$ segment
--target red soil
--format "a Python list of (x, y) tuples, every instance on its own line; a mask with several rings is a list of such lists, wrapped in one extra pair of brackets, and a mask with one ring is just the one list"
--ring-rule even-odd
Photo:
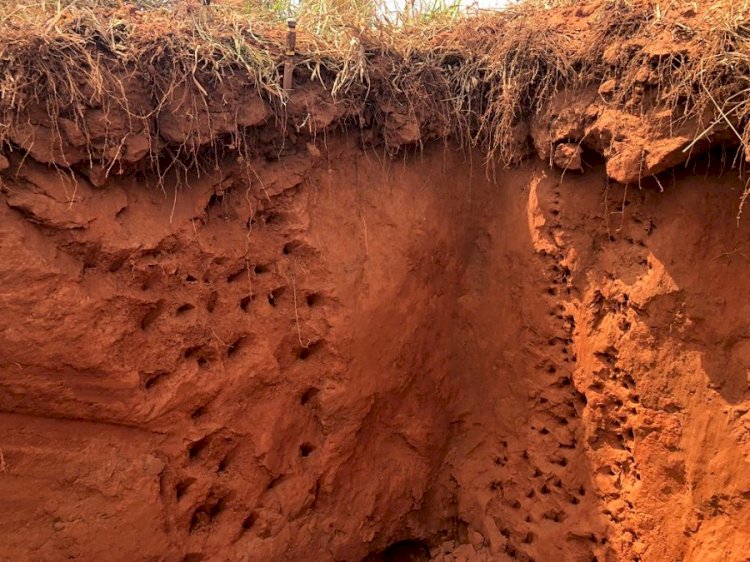
[[(128, 102), (64, 108), (51, 117), (44, 101), (27, 105), (0, 149), (0, 561), (303, 561), (748, 562), (750, 542), (750, 224), (736, 218), (745, 185), (733, 170), (737, 135), (713, 113), (681, 121), (646, 94), (662, 91), (655, 72), (639, 74), (624, 85), (609, 80), (583, 91), (558, 93), (529, 123), (514, 123), (522, 165), (487, 171), (483, 155), (433, 141), (449, 136), (448, 123), (373, 96), (366, 120), (361, 108), (333, 101), (322, 89), (299, 85), (280, 118), (241, 79), (229, 77), (202, 97), (186, 85), (155, 102), (141, 75), (116, 75)], [(153, 170), (154, 159), (170, 150), (195, 157), (203, 171)], [(597, 14), (573, 8), (557, 23), (583, 27)], [(670, 38), (654, 37), (649, 47), (657, 59)], [(638, 100), (612, 101), (620, 86)]]
[(426, 546), (434, 560), (550, 560), (742, 561), (750, 550), (750, 342), (745, 294), (750, 273), (747, 221), (734, 221), (743, 183), (704, 160), (664, 176), (628, 189), (608, 183), (601, 163), (586, 174), (551, 172), (543, 163), (529, 163), (487, 181), (480, 157), (437, 146), (394, 162), (343, 137), (292, 150), (281, 159), (253, 161), (257, 177), (249, 185), (230, 159), (181, 190), (169, 182), (160, 191), (153, 176), (116, 178), (104, 190), (14, 155), (2, 177), (0, 256), (0, 429), (1, 560), (296, 560), (427, 559)]

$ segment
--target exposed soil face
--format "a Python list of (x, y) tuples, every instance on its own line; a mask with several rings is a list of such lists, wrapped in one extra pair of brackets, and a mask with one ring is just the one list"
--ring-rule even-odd
[(0, 484), (3, 560), (400, 560), (743, 561), (750, 550), (750, 338), (745, 290), (750, 273), (747, 221), (734, 220), (743, 183), (704, 161), (655, 181), (643, 180), (642, 189), (609, 184), (603, 164), (586, 174), (559, 174), (534, 161), (487, 179), (481, 156), (437, 145), (395, 161), (362, 149), (349, 137), (289, 150), (281, 159), (258, 158), (250, 180), (230, 158), (183, 189), (168, 180), (161, 191), (154, 175), (118, 177), (103, 189), (12, 154), (2, 178), (0, 292), (4, 317), (0, 333)]

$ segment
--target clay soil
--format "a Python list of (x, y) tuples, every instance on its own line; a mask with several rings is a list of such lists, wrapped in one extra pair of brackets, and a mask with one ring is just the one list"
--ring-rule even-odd
[(79, 182), (73, 211), (66, 195), (67, 180), (27, 161), (14, 177), (2, 208), (2, 498), (3, 556), (9, 560), (359, 560), (402, 540), (422, 541), (437, 560), (744, 560), (749, 550), (748, 381), (750, 357), (745, 280), (750, 274), (748, 227), (734, 221), (742, 183), (714, 173), (706, 161), (672, 176), (665, 191), (607, 186), (601, 166), (584, 176), (554, 174), (543, 164), (529, 163), (490, 181), (471, 159), (439, 146), (404, 161), (384, 162), (345, 139), (333, 139), (317, 159), (306, 152), (260, 167), (257, 186), (232, 188), (232, 162), (171, 198), (144, 181), (124, 180), (101, 191)]
[[(487, 165), (487, 152), (437, 132), (438, 122), (377, 101), (386, 121), (351, 127), (352, 112), (315, 86), (300, 84), (287, 104), (289, 122), (276, 119), (270, 106), (231, 81), (211, 91), (202, 110), (172, 98), (153, 128), (130, 130), (125, 110), (88, 108), (81, 122), (54, 115), (43, 100), (27, 107), (29, 119), (0, 139), (0, 561), (484, 562), (748, 562), (750, 550), (750, 221), (738, 213), (746, 186), (739, 126), (712, 113), (676, 122), (661, 120), (665, 107), (647, 96), (636, 109), (616, 100), (618, 81), (611, 79), (550, 95), (543, 107), (513, 127), (521, 150), (513, 167)], [(196, 147), (189, 165), (178, 153), (144, 164), (158, 137), (163, 146)], [(151, 115), (149, 96), (130, 83), (128, 111)], [(242, 152), (226, 138), (234, 126), (254, 128)], [(578, 9), (560, 19), (577, 25), (592, 14)], [(124, 139), (110, 167), (103, 165), (117, 135)], [(637, 79), (642, 93), (654, 88), (654, 75)], [(209, 152), (204, 146), (221, 136), (225, 145)]]

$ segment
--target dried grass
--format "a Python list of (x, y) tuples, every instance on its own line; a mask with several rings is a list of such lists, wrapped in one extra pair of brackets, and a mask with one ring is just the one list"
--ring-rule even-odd
[[(710, 135), (720, 121), (730, 123), (743, 150), (750, 141), (750, 1), (717, 0), (660, 2), (640, 0), (600, 0), (593, 2), (525, 0), (497, 13), (461, 12), (451, 3), (394, 15), (369, 1), (310, 0), (299, 13), (298, 80), (319, 82), (337, 103), (343, 103), (361, 118), (352, 122), (382, 129), (388, 110), (413, 115), (433, 137), (451, 137), (463, 145), (482, 147), (492, 162), (509, 165), (526, 155), (525, 125), (560, 90), (613, 80), (618, 84), (611, 103), (639, 112), (648, 102), (669, 108), (669, 127), (694, 118), (703, 123), (703, 135)], [(212, 92), (227, 81), (238, 81), (269, 103), (283, 127), (287, 97), (280, 85), (279, 69), (284, 50), (283, 18), (294, 9), (282, 1), (227, 6), (141, 0), (135, 3), (100, 0), (96, 2), (33, 3), (0, 2), (0, 145), (14, 146), (13, 131), (38, 121), (37, 112), (46, 113), (62, 142), (61, 119), (74, 123), (89, 139), (86, 114), (94, 108), (105, 112), (126, 112), (129, 131), (147, 131), (150, 138), (159, 138), (154, 119), (179, 92), (188, 91), (183, 110), (197, 114), (209, 105)], [(198, 152), (207, 150), (202, 138), (177, 146), (155, 141), (150, 148), (148, 162), (159, 167), (165, 155), (169, 166), (199, 166)], [(123, 131), (113, 126), (111, 134), (87, 143), (89, 159), (113, 168), (122, 157)], [(209, 133), (209, 148), (215, 156), (228, 147), (247, 151), (246, 132), (238, 125), (227, 141)], [(132, 107), (132, 99), (148, 99), (154, 103)]]

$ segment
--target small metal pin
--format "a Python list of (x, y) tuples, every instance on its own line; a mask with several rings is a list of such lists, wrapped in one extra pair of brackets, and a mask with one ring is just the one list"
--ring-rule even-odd
[(286, 59), (284, 64), (283, 85), (284, 90), (288, 93), (291, 92), (293, 84), (294, 60), (296, 45), (296, 19), (287, 19), (287, 25), (288, 29), (287, 34), (287, 42)]

